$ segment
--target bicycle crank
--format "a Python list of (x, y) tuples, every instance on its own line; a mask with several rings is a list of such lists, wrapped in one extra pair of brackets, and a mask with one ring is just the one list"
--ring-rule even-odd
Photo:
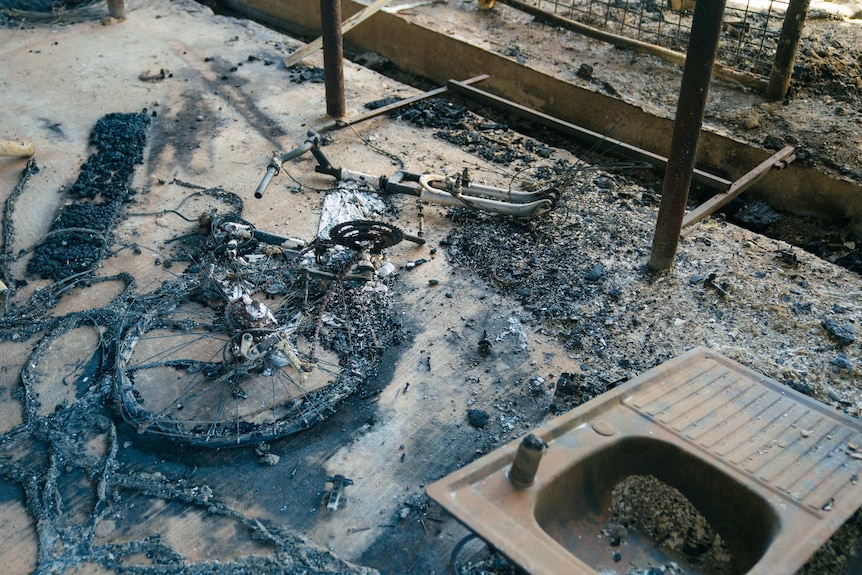
[(367, 250), (374, 254), (378, 254), (383, 250), (399, 243), (405, 239), (421, 245), (425, 243), (425, 239), (409, 235), (393, 225), (382, 222), (363, 220), (357, 220), (341, 223), (330, 229), (329, 235), (332, 242), (355, 251)]

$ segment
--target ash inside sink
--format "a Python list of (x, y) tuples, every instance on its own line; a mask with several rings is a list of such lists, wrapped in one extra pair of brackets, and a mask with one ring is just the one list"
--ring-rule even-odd
[(636, 575), (658, 573), (726, 575), (731, 573), (732, 557), (728, 548), (704, 517), (678, 490), (650, 475), (633, 475), (622, 480), (613, 488), (610, 511), (611, 520), (602, 532), (611, 547), (615, 547), (622, 564), (631, 566), (626, 575)]

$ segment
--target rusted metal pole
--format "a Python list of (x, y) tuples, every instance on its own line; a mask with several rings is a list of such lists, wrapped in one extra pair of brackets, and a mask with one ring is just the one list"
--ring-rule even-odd
[[(393, 0), (377, 0), (341, 23), (341, 32), (342, 36), (375, 14)], [(292, 53), (284, 59), (285, 68), (289, 68), (316, 51), (322, 48), (323, 42), (322, 36), (308, 43), (302, 48)]]
[(346, 113), (343, 71), (343, 42), (341, 28), (341, 7), (340, 0), (320, 0), (324, 64), (324, 74), (326, 97), (326, 111), (329, 116), (335, 118), (343, 118)]
[(700, 0), (696, 4), (693, 16), (690, 40), (687, 51), (672, 137), (671, 147), (664, 179), (661, 200), (648, 268), (656, 271), (668, 269), (672, 266), (678, 245), (694, 166), (696, 150), (705, 108), (712, 68), (716, 55), (726, 0)]
[(780, 34), (774, 62), (766, 92), (766, 98), (770, 101), (777, 101), (785, 98), (791, 81), (794, 63), (804, 25), (808, 12), (810, 0), (790, 0)]

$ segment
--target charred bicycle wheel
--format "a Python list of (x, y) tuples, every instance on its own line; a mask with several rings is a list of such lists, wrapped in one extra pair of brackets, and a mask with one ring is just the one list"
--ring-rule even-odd
[(116, 396), (123, 417), (141, 432), (165, 435), (187, 443), (214, 446), (251, 444), (299, 432), (332, 413), (337, 404), (360, 386), (379, 353), (378, 340), (359, 334), (374, 334), (373, 319), (360, 311), (371, 308), (386, 313), (386, 303), (364, 301), (376, 295), (338, 283), (308, 282), (300, 271), (293, 270), (281, 259), (255, 254), (241, 254), (227, 265), (215, 261), (198, 267), (166, 287), (142, 318), (122, 331), (117, 355)]

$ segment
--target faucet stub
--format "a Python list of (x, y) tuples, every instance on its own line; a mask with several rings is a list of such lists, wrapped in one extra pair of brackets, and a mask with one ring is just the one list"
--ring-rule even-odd
[(547, 445), (544, 441), (532, 434), (529, 434), (521, 441), (513, 463), (508, 474), (509, 481), (517, 488), (524, 488), (529, 487), (533, 483), (538, 470), (538, 467)]

